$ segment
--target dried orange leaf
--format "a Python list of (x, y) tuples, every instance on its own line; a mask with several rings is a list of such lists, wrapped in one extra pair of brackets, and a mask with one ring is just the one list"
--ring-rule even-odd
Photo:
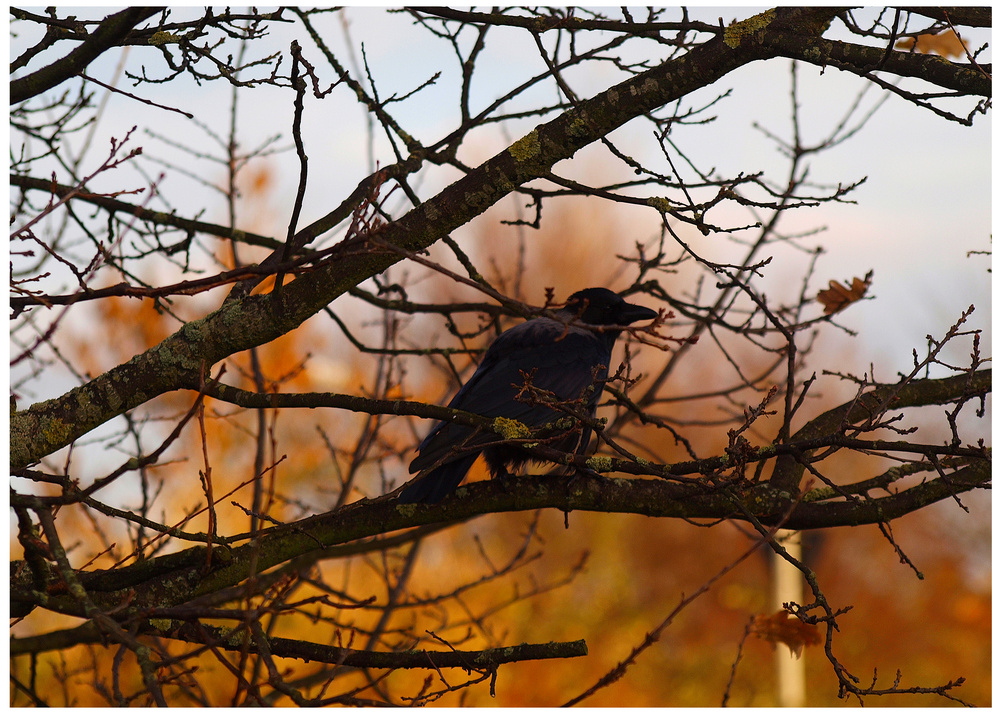
[(804, 623), (784, 610), (780, 610), (771, 616), (756, 615), (753, 619), (749, 630), (759, 638), (769, 642), (774, 646), (780, 643), (785, 644), (796, 658), (800, 658), (804, 647), (819, 644), (821, 640), (820, 635), (815, 625), (809, 625)]
[(863, 279), (856, 277), (852, 279), (850, 287), (844, 284), (831, 280), (828, 289), (820, 291), (816, 299), (824, 306), (824, 314), (830, 315), (843, 310), (846, 306), (863, 298), (871, 284), (872, 275), (870, 271)]
[(917, 52), (926, 54), (933, 53), (945, 57), (962, 57), (966, 52), (963, 42), (952, 28), (939, 34), (923, 34), (913, 38), (905, 38), (896, 43), (895, 48), (908, 50), (913, 49)]

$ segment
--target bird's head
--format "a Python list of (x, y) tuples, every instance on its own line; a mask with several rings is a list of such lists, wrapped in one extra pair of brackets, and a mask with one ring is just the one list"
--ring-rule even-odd
[(582, 290), (571, 295), (563, 310), (586, 324), (608, 326), (614, 325), (625, 326), (637, 321), (657, 318), (658, 312), (645, 307), (628, 303), (614, 292), (605, 288), (598, 287)]

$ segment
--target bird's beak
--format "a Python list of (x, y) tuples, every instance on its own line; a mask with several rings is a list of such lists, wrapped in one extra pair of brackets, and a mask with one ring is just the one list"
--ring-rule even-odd
[(658, 317), (658, 312), (646, 307), (642, 306), (625, 303), (619, 315), (619, 324), (627, 325), (637, 321), (652, 319)]

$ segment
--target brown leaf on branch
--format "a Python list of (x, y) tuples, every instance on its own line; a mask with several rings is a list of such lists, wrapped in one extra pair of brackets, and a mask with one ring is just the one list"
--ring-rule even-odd
[(809, 625), (804, 623), (784, 610), (780, 610), (772, 615), (767, 616), (761, 615), (754, 616), (749, 630), (759, 638), (769, 642), (774, 646), (780, 643), (785, 644), (796, 658), (800, 658), (804, 647), (820, 644), (821, 638), (815, 625)]
[(897, 42), (895, 46), (897, 49), (908, 50), (912, 49), (917, 52), (926, 54), (933, 53), (943, 57), (962, 57), (966, 51), (963, 42), (953, 29), (937, 34), (923, 34), (913, 38), (905, 38)]
[(824, 306), (824, 314), (830, 315), (842, 310), (850, 304), (863, 298), (871, 284), (873, 274), (870, 270), (863, 279), (854, 276), (850, 286), (831, 280), (828, 289), (820, 291), (816, 299)]

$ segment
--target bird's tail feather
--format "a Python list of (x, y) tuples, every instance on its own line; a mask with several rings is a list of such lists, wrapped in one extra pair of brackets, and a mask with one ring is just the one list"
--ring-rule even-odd
[(399, 503), (437, 503), (457, 488), (478, 456), (478, 452), (444, 464), (425, 475), (421, 478), (412, 482), (401, 491), (398, 497)]

